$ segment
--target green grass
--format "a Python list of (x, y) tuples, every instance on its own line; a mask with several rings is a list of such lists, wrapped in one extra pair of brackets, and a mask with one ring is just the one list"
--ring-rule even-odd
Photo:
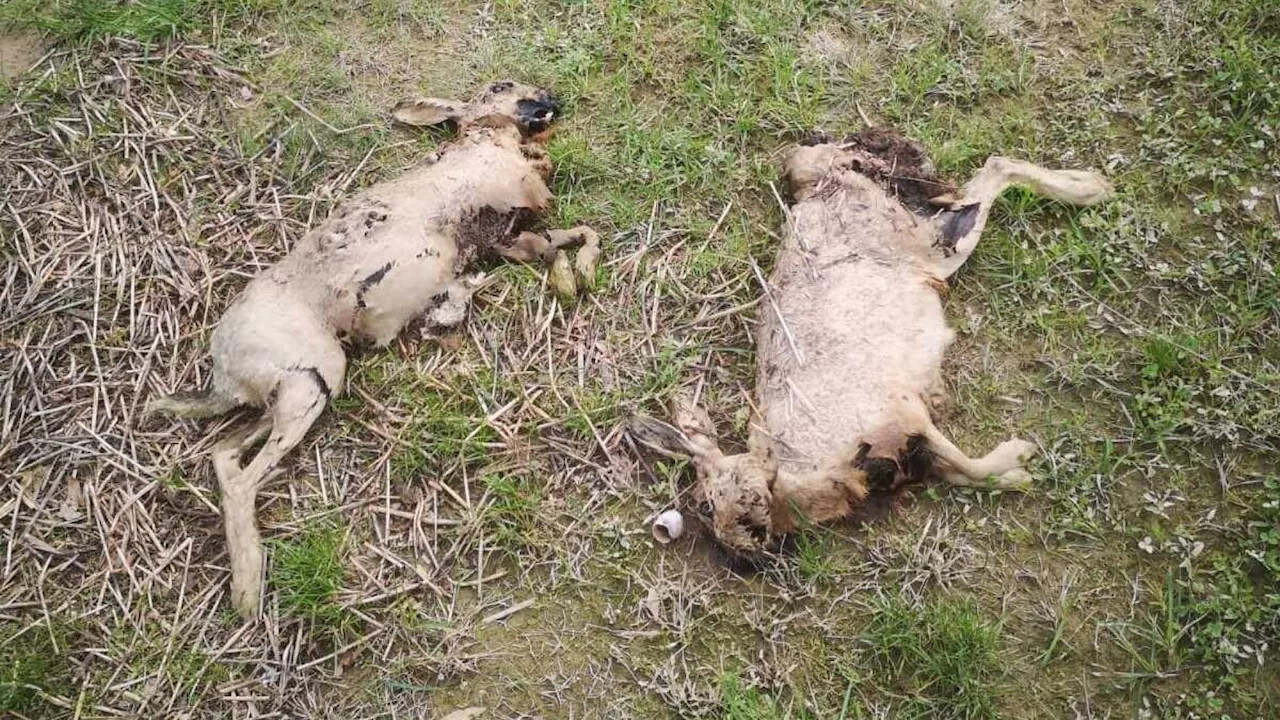
[(322, 522), (305, 529), (291, 537), (280, 539), (271, 543), (272, 555), (270, 582), (278, 597), (283, 615), (311, 621), (324, 630), (334, 632), (341, 630), (345, 614), (343, 608), (336, 603), (334, 595), (343, 587), (344, 572), (343, 551), (345, 534), (342, 528), (333, 524)]
[(807, 718), (809, 714), (802, 712), (794, 714), (781, 703), (777, 698), (752, 687), (744, 687), (740, 678), (733, 674), (726, 674), (721, 678), (720, 687), (721, 717), (725, 720), (781, 720), (785, 718)]
[(122, 2), (115, 0), (69, 0), (51, 3), (27, 2), (19, 0), (0, 13), (0, 21), (13, 25), (34, 27), (58, 39), (76, 42), (120, 36), (149, 42), (166, 39), (190, 30), (197, 22), (191, 15), (196, 3), (189, 0), (144, 0), (140, 2)]
[(276, 4), (274, 0), (54, 0), (47, 2), (32, 0), (10, 0), (0, 11), (0, 26), (36, 29), (58, 41), (80, 43), (115, 37), (122, 37), (143, 42), (156, 42), (201, 31), (210, 23), (242, 18)]
[(540, 531), (537, 514), (541, 500), (541, 488), (527, 476), (487, 475), (480, 479), (481, 485), (492, 495), (494, 500), (485, 515), (484, 522), (497, 546), (517, 549), (528, 547), (545, 549), (544, 543), (552, 538), (537, 538), (535, 534)]
[(987, 618), (971, 600), (942, 593), (920, 604), (895, 595), (872, 600), (856, 620), (841, 620), (842, 626), (825, 631), (830, 636), (807, 648), (796, 657), (806, 664), (807, 681), (803, 686), (771, 689), (745, 679), (741, 671), (722, 674), (718, 690), (718, 717), (746, 720), (819, 717), (1000, 718), (1001, 692), (1016, 692), (1016, 685), (1011, 685), (1002, 659), (1003, 639), (998, 618)]
[(1001, 680), (1002, 668), (999, 656), (1000, 631), (997, 623), (990, 622), (972, 602), (946, 596), (916, 608), (896, 596), (875, 605), (864, 630), (871, 671), (899, 697), (907, 698), (899, 716), (926, 718), (994, 718), (1000, 716), (993, 686)]
[(65, 695), (74, 688), (73, 667), (67, 654), (72, 648), (70, 635), (64, 625), (30, 628), (22, 635), (13, 637), (21, 629), (16, 623), (0, 623), (0, 636), (3, 640), (0, 650), (0, 713), (6, 716), (33, 713), (48, 708), (44, 701), (45, 694)]

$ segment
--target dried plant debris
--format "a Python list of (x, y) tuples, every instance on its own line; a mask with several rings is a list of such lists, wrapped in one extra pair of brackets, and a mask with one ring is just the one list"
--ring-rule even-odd
[[(1277, 716), (1278, 444), (1277, 193), (1280, 44), (1274, 4), (1232, 0), (1000, 3), (939, 0), (865, 4), (736, 0), (714, 3), (280, 3), (177, 0), (86, 2), (0, 1), (0, 25), (23, 13), (50, 34), (47, 54), (0, 87), (0, 716), (20, 718), (437, 718), (483, 706), (483, 718), (612, 718), (1269, 717)], [(899, 127), (926, 147), (940, 177), (965, 179), (989, 153), (1017, 154), (1047, 165), (1102, 168), (1121, 192), (1104, 210), (1078, 212), (1011, 191), (993, 212), (987, 238), (947, 294), (947, 318), (959, 335), (944, 369), (952, 399), (942, 417), (958, 444), (980, 446), (1017, 432), (1041, 446), (1039, 493), (997, 496), (930, 485), (852, 525), (801, 529), (767, 564), (728, 568), (707, 546), (688, 462), (641, 453), (620, 426), (633, 414), (659, 415), (674, 396), (694, 396), (731, 453), (750, 430), (758, 320), (772, 312), (754, 270), (767, 278), (779, 248), (778, 149), (822, 127), (839, 139), (872, 124)], [(560, 93), (565, 110), (549, 146), (557, 205), (539, 229), (591, 222), (603, 245), (589, 294), (580, 250), (568, 252), (579, 293), (571, 307), (554, 298), (544, 263), (485, 265), (466, 318), (453, 310), (352, 361), (337, 404), (263, 487), (259, 514), (269, 570), (261, 620), (245, 626), (229, 609), (227, 562), (209, 453), (213, 439), (253, 417), (140, 423), (147, 398), (202, 386), (209, 333), (233, 295), (358, 189), (428, 159), (445, 134), (398, 127), (386, 110), (407, 93), (455, 95), (497, 76), (539, 83)], [(683, 537), (658, 548), (645, 521), (672, 507), (687, 508)]]

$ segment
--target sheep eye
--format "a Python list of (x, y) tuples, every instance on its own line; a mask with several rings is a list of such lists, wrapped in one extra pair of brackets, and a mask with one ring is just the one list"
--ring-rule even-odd
[(714, 505), (709, 501), (704, 501), (698, 504), (697, 510), (700, 515), (711, 517), (714, 513)]

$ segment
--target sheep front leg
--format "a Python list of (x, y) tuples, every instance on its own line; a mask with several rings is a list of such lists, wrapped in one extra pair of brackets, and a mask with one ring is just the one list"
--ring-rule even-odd
[[(595, 273), (600, 254), (599, 235), (588, 226), (578, 226), (567, 230), (549, 230), (545, 235), (529, 232), (522, 232), (510, 246), (498, 249), (499, 255), (512, 261), (528, 263), (539, 257), (549, 265), (548, 281), (556, 295), (565, 303), (573, 302), (580, 286), (592, 291), (595, 284)], [(565, 249), (580, 245), (575, 261), (571, 265)]]
[(940, 277), (949, 277), (961, 267), (975, 248), (995, 202), (1005, 190), (1014, 185), (1024, 186), (1039, 194), (1060, 202), (1082, 206), (1093, 205), (1108, 199), (1115, 193), (1111, 183), (1095, 172), (1067, 170), (1051, 170), (1027, 162), (996, 156), (988, 158), (982, 169), (961, 189), (958, 199), (951, 196), (935, 198), (934, 202), (949, 208), (935, 221), (938, 235), (934, 245), (942, 250), (943, 257), (935, 259), (935, 265)]
[(579, 247), (574, 263), (574, 271), (577, 278), (588, 291), (594, 287), (595, 272), (601, 252), (599, 236), (593, 229), (587, 226), (579, 226), (566, 230), (552, 230), (547, 233), (553, 247), (562, 252), (561, 248), (577, 246)]

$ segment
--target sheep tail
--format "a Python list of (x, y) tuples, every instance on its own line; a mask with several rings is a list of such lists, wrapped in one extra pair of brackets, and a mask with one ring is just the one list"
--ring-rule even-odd
[(241, 405), (240, 401), (222, 394), (212, 387), (201, 391), (191, 392), (180, 392), (157, 398), (149, 402), (146, 408), (146, 415), (161, 413), (183, 418), (199, 419), (212, 417), (223, 414)]

